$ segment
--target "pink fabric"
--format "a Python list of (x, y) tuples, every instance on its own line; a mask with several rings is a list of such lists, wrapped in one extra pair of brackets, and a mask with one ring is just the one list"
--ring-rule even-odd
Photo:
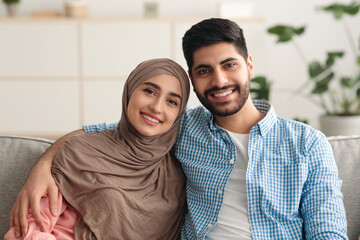
[[(74, 228), (77, 222), (77, 216), (74, 210), (66, 204), (63, 198), (61, 193), (59, 191), (58, 198), (58, 209), (60, 209), (60, 213), (58, 217), (54, 217), (50, 212), (49, 207), (49, 198), (47, 197), (42, 198), (40, 203), (41, 211), (42, 216), (44, 220), (46, 230), (45, 232), (41, 232), (36, 223), (29, 209), (29, 213), (28, 217), (29, 227), (26, 236), (19, 239), (30, 240), (49, 240), (58, 239), (67, 240), (74, 239)], [(7, 233), (4, 237), (5, 240), (18, 240), (15, 235), (15, 229), (13, 226)]]

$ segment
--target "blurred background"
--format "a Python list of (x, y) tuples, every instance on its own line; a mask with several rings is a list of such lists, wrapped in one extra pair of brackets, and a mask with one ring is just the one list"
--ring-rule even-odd
[[(304, 121), (316, 128), (320, 128), (319, 117), (332, 111), (324, 107), (321, 94), (330, 93), (328, 75), (321, 79), (311, 80), (321, 74), (326, 75), (331, 67), (335, 73), (344, 74), (349, 78), (335, 84), (335, 90), (348, 85), (344, 96), (350, 96), (352, 90), (357, 88), (360, 81), (359, 69), (360, 19), (358, 12), (359, 1), (337, 1), (337, 5), (333, 5), (335, 0), (315, 0), (311, 1), (295, 0), (255, 0), (251, 1), (241, 0), (226, 1), (214, 0), (135, 0), (131, 1), (119, 0), (75, 0), (71, 1), (53, 0), (0, 0), (0, 135), (17, 135), (56, 138), (85, 124), (108, 122), (115, 122), (120, 120), (122, 87), (128, 75), (137, 64), (146, 59), (158, 57), (166, 57), (176, 60), (187, 70), (181, 47), (181, 39), (186, 30), (203, 19), (213, 17), (229, 18), (235, 21), (243, 28), (247, 42), (249, 51), (253, 58), (258, 82), (253, 83), (255, 97), (264, 97), (270, 100), (279, 116)], [(193, 93), (189, 105), (200, 105)], [(278, 38), (284, 33), (289, 37), (278, 44)], [(329, 51), (336, 52), (343, 51), (343, 55), (339, 54), (327, 55)], [(345, 13), (340, 16), (333, 15), (345, 9)], [(355, 102), (360, 100), (357, 96), (355, 91)], [(353, 86), (350, 80), (355, 75)], [(327, 10), (320, 7), (331, 6)], [(289, 27), (279, 29), (279, 25)], [(313, 71), (308, 72), (311, 64)], [(267, 30), (273, 28), (272, 34)], [(356, 105), (353, 110), (357, 114)], [(333, 67), (331, 60), (336, 62)], [(336, 104), (330, 100), (330, 105)]]

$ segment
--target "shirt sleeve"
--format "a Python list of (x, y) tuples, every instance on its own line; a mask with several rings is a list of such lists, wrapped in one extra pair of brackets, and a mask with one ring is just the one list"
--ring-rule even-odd
[(83, 125), (82, 127), (83, 129), (86, 133), (96, 132), (99, 132), (103, 130), (112, 130), (116, 129), (118, 123), (102, 123), (100, 124)]
[(346, 216), (341, 189), (342, 182), (338, 177), (338, 171), (331, 146), (324, 135), (320, 137), (320, 138), (309, 151), (309, 171), (307, 180), (304, 186), (301, 202), (301, 213), (304, 223), (305, 235), (306, 239), (348, 239), (347, 234), (347, 225)]

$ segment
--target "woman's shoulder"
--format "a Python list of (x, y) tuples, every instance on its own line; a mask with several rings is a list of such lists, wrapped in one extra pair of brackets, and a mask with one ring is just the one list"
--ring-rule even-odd
[(65, 143), (73, 146), (74, 145), (82, 145), (86, 143), (93, 142), (99, 142), (103, 141), (108, 138), (113, 136), (115, 130), (103, 130), (100, 132), (95, 132), (85, 133), (77, 135), (75, 135), (66, 140)]

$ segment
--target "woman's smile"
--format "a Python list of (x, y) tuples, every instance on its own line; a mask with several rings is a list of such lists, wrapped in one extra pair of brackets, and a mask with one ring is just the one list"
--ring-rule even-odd
[(145, 113), (141, 112), (142, 117), (144, 118), (145, 122), (149, 123), (151, 125), (157, 125), (161, 123), (161, 120), (159, 119), (155, 116), (148, 113)]

